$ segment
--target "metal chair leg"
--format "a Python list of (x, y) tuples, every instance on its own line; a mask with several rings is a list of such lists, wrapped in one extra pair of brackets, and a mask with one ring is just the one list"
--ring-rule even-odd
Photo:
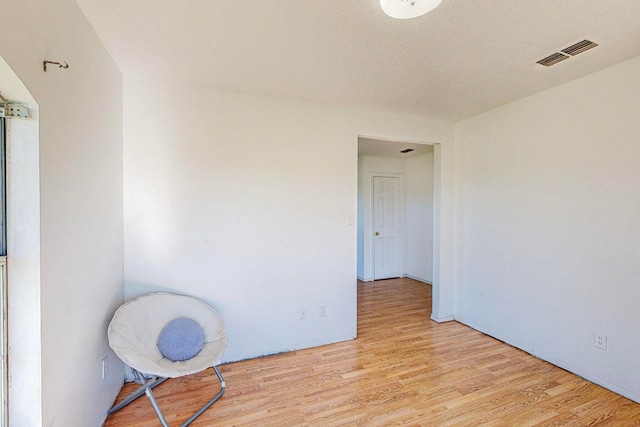
[(150, 401), (163, 427), (169, 427), (169, 426), (163, 414), (156, 401), (150, 388), (145, 389), (145, 393)]
[[(121, 409), (144, 394), (147, 396), (163, 427), (169, 427), (169, 426), (151, 390), (168, 379), (169, 378), (158, 377), (154, 377), (146, 382), (145, 383), (125, 399), (113, 407), (108, 412), (109, 415)], [(218, 400), (221, 398), (225, 391), (226, 387), (225, 381), (217, 367), (213, 366), (212, 368), (220, 382), (221, 387), (219, 392), (209, 401), (180, 426), (183, 427), (188, 426), (201, 415)]]
[(147, 382), (142, 385), (135, 391), (122, 401), (113, 407), (108, 411), (108, 415), (112, 414), (126, 406), (138, 398), (145, 394), (147, 389), (152, 389), (157, 386), (161, 384), (169, 378), (162, 377), (157, 377)]
[(203, 413), (219, 399), (224, 393), (226, 388), (226, 384), (221, 374), (215, 365), (212, 368), (220, 381), (221, 387), (220, 391), (208, 402), (193, 415), (184, 423), (180, 427), (185, 427), (189, 425)]

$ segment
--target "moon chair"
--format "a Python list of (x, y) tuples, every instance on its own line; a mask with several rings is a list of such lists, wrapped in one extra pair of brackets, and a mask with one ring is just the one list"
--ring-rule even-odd
[(109, 410), (108, 415), (118, 411), (144, 394), (148, 397), (163, 427), (169, 426), (151, 390), (170, 378), (176, 378), (200, 372), (211, 367), (220, 382), (220, 389), (216, 395), (181, 425), (184, 427), (190, 424), (220, 398), (225, 390), (225, 382), (217, 367), (227, 344), (226, 330), (222, 319), (215, 309), (197, 298), (161, 292), (144, 295), (127, 302), (117, 309), (108, 327), (108, 335), (109, 345), (120, 359), (132, 369), (135, 380), (141, 386), (129, 396)]

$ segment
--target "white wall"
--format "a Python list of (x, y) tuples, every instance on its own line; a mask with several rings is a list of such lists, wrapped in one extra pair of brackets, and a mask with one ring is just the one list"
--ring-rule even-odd
[(432, 291), (433, 307), (431, 319), (438, 322), (444, 322), (454, 320), (455, 306), (455, 292), (462, 279), (460, 272), (461, 258), (460, 254), (461, 242), (461, 215), (457, 215), (461, 208), (461, 201), (458, 196), (461, 180), (458, 161), (460, 154), (457, 141), (452, 137), (454, 141), (446, 144), (434, 144), (434, 194), (433, 201), (434, 205), (433, 216), (433, 283)]
[(433, 152), (425, 154), (412, 157), (406, 159), (406, 196), (405, 200), (406, 208), (406, 252), (405, 272), (408, 277), (432, 284), (433, 276), (433, 192), (434, 158)]
[[(9, 251), (10, 395), (10, 424), (18, 426), (96, 426), (101, 424), (121, 385), (124, 369), (108, 349), (106, 327), (113, 312), (123, 299), (122, 144), (122, 86), (120, 73), (73, 0), (27, 1), (3, 3), (3, 23), (0, 27), (0, 54), (20, 78), (39, 106), (38, 124), (11, 124), (10, 144), (28, 144), (11, 148), (12, 173), (18, 174), (10, 184), (9, 217), (9, 250), (15, 251), (17, 271), (12, 272), (13, 253)], [(51, 69), (45, 74), (41, 67), (44, 59), (69, 62), (69, 70)], [(110, 370), (105, 380), (101, 380), (101, 358), (110, 354)], [(39, 169), (39, 182), (24, 175)], [(21, 235), (30, 239), (24, 242), (14, 240)]]
[[(355, 217), (357, 202), (357, 134), (381, 135), (404, 140), (432, 140), (450, 144), (451, 126), (437, 121), (383, 114), (266, 97), (234, 94), (169, 82), (155, 84), (133, 81), (125, 83), (125, 292), (127, 298), (159, 289), (199, 296), (218, 308), (227, 322), (229, 346), (223, 360), (230, 361), (354, 338), (356, 331), (356, 223), (348, 225), (348, 216)], [(327, 317), (318, 319), (318, 305), (326, 305)], [(308, 320), (299, 320), (299, 309), (309, 308)]]
[[(456, 145), (462, 149), (461, 168), (463, 195), (461, 279), (456, 301), (456, 319), (640, 402), (640, 372), (637, 359), (640, 352), (639, 324), (640, 228), (638, 213), (640, 209), (640, 78), (640, 57), (461, 122), (456, 127)], [(608, 335), (608, 351), (594, 348), (594, 331)]]

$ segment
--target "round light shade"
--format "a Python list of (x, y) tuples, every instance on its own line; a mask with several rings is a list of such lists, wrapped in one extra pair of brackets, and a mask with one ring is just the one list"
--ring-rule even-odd
[(391, 17), (399, 19), (408, 19), (418, 17), (431, 11), (441, 3), (441, 0), (380, 0), (381, 7), (384, 12)]

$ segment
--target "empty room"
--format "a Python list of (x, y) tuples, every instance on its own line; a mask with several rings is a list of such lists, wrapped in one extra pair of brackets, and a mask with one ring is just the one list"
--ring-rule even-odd
[[(640, 219), (640, 1), (307, 0), (237, 1), (10, 0), (3, 3), (0, 42), (1, 235), (0, 256), (1, 426), (130, 426), (187, 425), (271, 426), (406, 425), (441, 426), (623, 426), (640, 424), (640, 309)], [(169, 356), (163, 342), (173, 321), (187, 317), (200, 342), (192, 354)]]

